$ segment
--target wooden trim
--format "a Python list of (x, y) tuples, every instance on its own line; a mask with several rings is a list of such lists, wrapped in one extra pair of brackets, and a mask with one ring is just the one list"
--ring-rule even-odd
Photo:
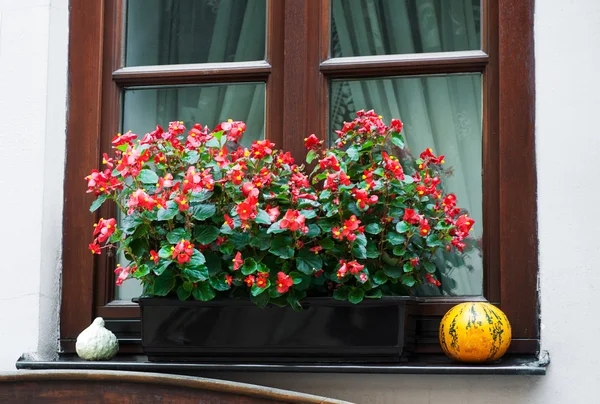
[[(113, 28), (123, 26), (124, 10), (123, 0), (105, 1), (104, 20), (104, 32), (103, 57), (101, 61), (103, 66), (102, 85), (102, 99), (101, 120), (100, 143), (101, 149), (98, 154), (96, 163), (90, 167), (101, 166), (101, 153), (110, 151), (112, 148), (111, 139), (119, 131), (120, 123), (120, 89), (111, 78), (111, 73), (122, 64), (122, 30)], [(109, 303), (114, 295), (115, 287), (113, 270), (116, 266), (116, 257), (105, 253), (98, 256), (96, 261), (95, 274), (96, 283), (95, 288), (95, 305), (99, 306)], [(114, 203), (105, 203), (98, 211), (98, 217), (116, 217), (117, 209)], [(95, 311), (94, 316), (102, 315)]]
[(267, 32), (267, 61), (271, 67), (270, 74), (267, 80), (266, 97), (266, 138), (274, 142), (279, 149), (283, 144), (284, 123), (283, 118), (284, 78), (284, 1), (268, 1)]
[(308, 33), (307, 0), (285, 0), (284, 17), (284, 78), (285, 86), (283, 90), (283, 120), (285, 127), (282, 146), (283, 150), (290, 151), (295, 159), (301, 159), (306, 152), (300, 143), (306, 135), (307, 129), (307, 104), (308, 100), (307, 93), (307, 37)]
[(534, 131), (535, 125), (535, 65), (533, 28), (534, 0), (502, 0), (499, 9), (499, 73), (500, 83), (499, 104), (500, 214), (501, 307), (511, 321), (514, 338), (538, 338), (539, 332), (537, 285), (538, 263), (536, 176)]
[(485, 68), (482, 85), (483, 93), (483, 158), (483, 238), (484, 282), (483, 288), (484, 294), (490, 301), (500, 301), (500, 266), (499, 247), (500, 239), (499, 174), (499, 78), (498, 53), (498, 6), (495, 0), (483, 0), (483, 48), (489, 56), (488, 63)]
[(489, 61), (489, 55), (481, 51), (461, 51), (457, 52), (429, 53), (418, 54), (347, 57), (329, 59), (321, 63), (320, 70), (332, 78), (369, 77), (378, 77), (392, 75), (417, 75), (443, 73), (442, 74), (472, 72), (482, 72)]
[(94, 220), (88, 209), (94, 197), (84, 193), (84, 178), (98, 162), (101, 121), (101, 90), (102, 66), (99, 62), (102, 58), (103, 32), (104, 22), (103, 17), (104, 1), (70, 0), (68, 90), (69, 105), (68, 109), (66, 157), (64, 193), (62, 272), (62, 289), (60, 323), (60, 339), (74, 338), (91, 323), (93, 312), (94, 280), (94, 257), (87, 249), (86, 240), (91, 238)]
[(252, 61), (250, 62), (217, 63), (168, 65), (150, 66), (123, 67), (112, 72), (112, 79), (121, 87), (133, 86), (190, 84), (224, 82), (266, 81), (273, 67), (266, 61)]

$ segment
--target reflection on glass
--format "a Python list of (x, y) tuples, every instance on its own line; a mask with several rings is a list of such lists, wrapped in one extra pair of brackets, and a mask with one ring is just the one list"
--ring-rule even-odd
[(410, 173), (415, 159), (426, 148), (431, 147), (436, 154), (444, 154), (446, 162), (442, 176), (445, 191), (456, 194), (458, 203), (476, 222), (469, 245), (462, 257), (456, 254), (440, 254), (438, 265), (442, 287), (440, 291), (428, 286), (422, 287), (419, 293), (427, 295), (442, 293), (446, 295), (481, 295), (483, 286), (483, 265), (481, 247), (482, 225), (482, 102), (481, 73), (456, 75), (375, 79), (369, 80), (332, 80), (330, 91), (330, 133), (342, 126), (344, 121), (353, 120), (355, 111), (374, 109), (388, 122), (393, 118), (400, 118), (404, 123), (403, 133), (406, 139), (407, 149), (398, 155), (406, 171)]
[(266, 0), (129, 0), (127, 4), (126, 53), (126, 66), (133, 66), (175, 64), (233, 62), (264, 60), (266, 39)]
[(193, 85), (189, 86), (127, 89), (124, 95), (123, 131), (131, 130), (135, 133), (142, 135), (155, 129), (156, 123), (166, 128), (169, 122), (177, 120), (182, 121), (190, 128), (195, 123), (207, 125), (212, 129), (218, 124), (229, 119), (246, 122), (247, 128), (241, 143), (246, 146), (250, 145), (252, 141), (264, 138), (265, 122), (265, 83), (246, 83), (244, 84), (212, 85)]
[(481, 46), (480, 0), (332, 0), (330, 57), (344, 57), (437, 52), (475, 50), (479, 50)]
[[(155, 125), (159, 124), (166, 128), (169, 122), (177, 120), (184, 121), (186, 127), (191, 128), (194, 123), (206, 124), (212, 129), (218, 124), (230, 118), (234, 120), (246, 122), (247, 128), (242, 139), (241, 144), (248, 147), (252, 141), (264, 138), (265, 124), (265, 83), (248, 83), (246, 84), (212, 85), (150, 88), (125, 90), (123, 108), (123, 131), (131, 130), (141, 136), (155, 129)], [(129, 300), (140, 295), (141, 287), (138, 281), (132, 279), (124, 282), (122, 286), (117, 286), (115, 290), (115, 300)], [(123, 257), (119, 257), (121, 265), (126, 265)]]

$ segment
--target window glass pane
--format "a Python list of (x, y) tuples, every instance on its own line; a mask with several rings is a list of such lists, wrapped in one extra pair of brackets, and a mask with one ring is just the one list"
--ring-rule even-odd
[[(249, 146), (253, 140), (263, 139), (265, 127), (265, 83), (249, 83), (247, 84), (211, 85), (199, 85), (175, 87), (139, 88), (125, 90), (123, 105), (123, 131), (131, 130), (141, 136), (155, 129), (156, 124), (160, 124), (163, 128), (167, 128), (169, 122), (177, 120), (183, 121), (188, 129), (195, 123), (207, 125), (212, 129), (218, 124), (230, 118), (236, 121), (244, 121), (248, 126), (241, 141), (242, 145)], [(138, 281), (131, 279), (124, 282), (122, 286), (117, 286), (115, 290), (115, 300), (129, 300), (140, 295), (141, 287)], [(126, 265), (123, 257), (119, 257), (120, 265)]]
[(156, 123), (166, 128), (169, 122), (177, 120), (185, 123), (186, 127), (190, 128), (195, 123), (207, 125), (212, 129), (219, 123), (232, 119), (236, 121), (243, 121), (248, 125), (241, 144), (249, 147), (252, 141), (264, 138), (266, 89), (265, 83), (243, 83), (245, 84), (201, 85), (193, 85), (173, 87), (161, 87), (126, 89), (124, 94), (123, 111), (123, 131), (131, 130), (135, 133), (142, 135), (155, 129)]
[(126, 66), (202, 63), (235, 62), (259, 60), (265, 60), (266, 28), (266, 0), (128, 0), (127, 6), (126, 51)]
[(480, 0), (332, 0), (331, 25), (331, 57), (344, 57), (453, 51), (476, 50), (481, 49), (481, 37)]
[(481, 246), (482, 226), (482, 102), (481, 73), (456, 75), (373, 79), (367, 80), (335, 80), (330, 83), (330, 132), (341, 127), (345, 121), (352, 121), (355, 111), (373, 109), (383, 116), (384, 121), (389, 122), (391, 118), (400, 118), (404, 123), (403, 133), (408, 147), (401, 153), (397, 148), (396, 152), (406, 172), (414, 173), (414, 161), (425, 148), (432, 148), (434, 153), (446, 156), (442, 175), (444, 191), (457, 195), (457, 203), (476, 221), (463, 256), (453, 253), (440, 253), (437, 264), (442, 287), (438, 290), (429, 286), (423, 286), (419, 293), (426, 295), (481, 295), (483, 288), (483, 266)]

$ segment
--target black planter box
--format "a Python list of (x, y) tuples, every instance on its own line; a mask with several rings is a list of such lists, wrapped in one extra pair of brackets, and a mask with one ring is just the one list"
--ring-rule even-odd
[(247, 300), (228, 299), (203, 302), (190, 300), (185, 302), (170, 298), (140, 298), (142, 330), (142, 346), (150, 361), (241, 362), (370, 362), (399, 362), (410, 353), (414, 344), (416, 301), (409, 297), (386, 297), (379, 299), (367, 299), (358, 305), (327, 298), (309, 298), (302, 301), (304, 310), (297, 312), (288, 307), (267, 306), (263, 310)]

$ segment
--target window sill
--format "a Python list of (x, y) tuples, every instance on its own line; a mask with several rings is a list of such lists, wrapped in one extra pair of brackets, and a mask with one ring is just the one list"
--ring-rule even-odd
[(434, 374), (457, 375), (473, 374), (478, 375), (520, 375), (541, 376), (546, 374), (546, 368), (550, 362), (548, 352), (544, 352), (539, 360), (531, 355), (507, 356), (494, 363), (480, 365), (456, 363), (441, 355), (424, 355), (399, 364), (332, 363), (299, 364), (295, 363), (262, 364), (250, 363), (194, 363), (174, 362), (164, 363), (148, 362), (145, 355), (119, 355), (110, 361), (96, 362), (85, 361), (72, 354), (61, 355), (57, 361), (39, 361), (27, 359), (23, 356), (17, 361), (16, 366), (18, 370), (52, 370), (56, 369), (67, 370), (104, 370), (137, 371), (178, 374), (206, 374), (212, 372), (290, 372), (323, 373), (402, 374)]

